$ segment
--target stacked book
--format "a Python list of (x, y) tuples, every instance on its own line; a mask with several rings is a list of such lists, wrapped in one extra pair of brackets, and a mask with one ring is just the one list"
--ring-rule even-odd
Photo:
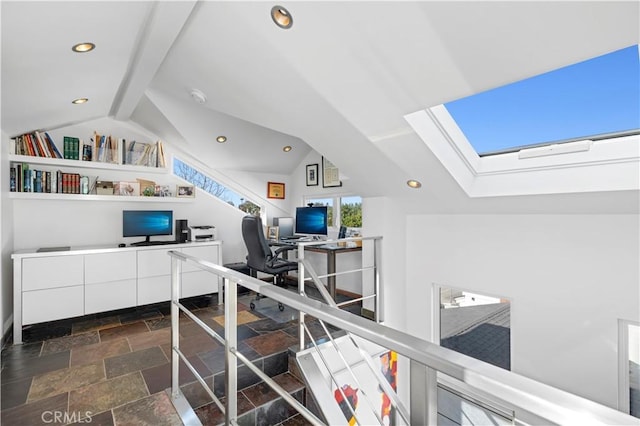
[(47, 132), (34, 131), (34, 132), (23, 134), (12, 139), (11, 153), (13, 154), (51, 158), (63, 158), (52, 139)]
[(81, 194), (81, 175), (77, 173), (71, 173), (59, 171), (50, 171), (31, 169), (27, 163), (15, 163), (10, 169), (10, 192), (50, 193)]

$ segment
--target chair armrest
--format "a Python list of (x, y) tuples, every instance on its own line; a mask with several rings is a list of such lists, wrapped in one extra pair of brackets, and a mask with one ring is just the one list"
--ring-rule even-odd
[(279, 257), (281, 253), (292, 250), (296, 249), (297, 247), (293, 245), (289, 246), (281, 246), (277, 249), (274, 252), (274, 257)]

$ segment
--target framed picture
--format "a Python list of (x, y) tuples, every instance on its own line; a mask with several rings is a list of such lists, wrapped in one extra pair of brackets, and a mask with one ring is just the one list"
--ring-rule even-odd
[(284, 183), (272, 182), (268, 182), (267, 194), (267, 198), (282, 199), (286, 198), (285, 197), (285, 185)]
[(316, 162), (316, 164), (310, 164), (306, 166), (306, 186), (317, 186), (318, 184), (318, 172), (319, 166)]
[(155, 187), (155, 191), (154, 196), (159, 197), (170, 197), (172, 196), (169, 185), (156, 185)]
[(277, 226), (268, 226), (267, 229), (267, 239), (270, 240), (278, 240), (279, 236), (279, 227)]
[(322, 157), (322, 167), (323, 187), (338, 187), (343, 186), (339, 178), (339, 171), (337, 167), (332, 163), (324, 157)]
[(140, 196), (140, 182), (116, 182), (113, 187), (113, 192), (115, 195), (126, 196)]
[(176, 197), (181, 197), (185, 198), (191, 197), (195, 197), (195, 187), (192, 185), (178, 185), (176, 191)]

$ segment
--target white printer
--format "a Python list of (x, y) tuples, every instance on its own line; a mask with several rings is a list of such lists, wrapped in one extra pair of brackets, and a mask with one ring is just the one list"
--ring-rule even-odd
[(191, 241), (195, 242), (200, 241), (212, 241), (216, 239), (215, 231), (215, 227), (210, 225), (200, 225), (198, 226), (189, 226), (191, 238)]

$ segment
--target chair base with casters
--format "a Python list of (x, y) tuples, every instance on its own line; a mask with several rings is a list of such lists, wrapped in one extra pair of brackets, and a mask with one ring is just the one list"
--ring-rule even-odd
[[(283, 274), (274, 275), (273, 280), (273, 284), (280, 287), (286, 287)], [(259, 293), (256, 293), (256, 295), (249, 305), (251, 310), (255, 310), (255, 302), (268, 297)], [(284, 311), (284, 305), (280, 302), (278, 302), (278, 308), (280, 311)], [(257, 276), (256, 271), (251, 270), (251, 276), (255, 277)]]

